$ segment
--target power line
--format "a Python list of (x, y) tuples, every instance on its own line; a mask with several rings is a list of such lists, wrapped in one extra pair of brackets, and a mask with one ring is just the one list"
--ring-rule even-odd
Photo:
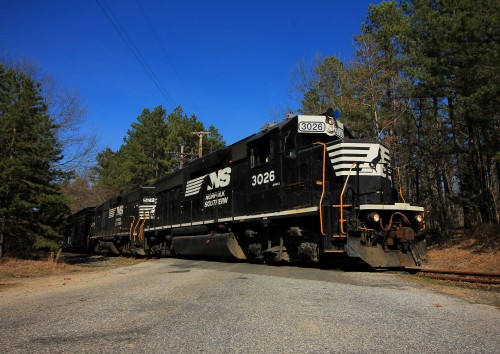
[(117, 18), (111, 9), (107, 4), (105, 0), (96, 0), (97, 3), (110, 22), (123, 40), (126, 44), (129, 49), (134, 55), (155, 85), (172, 109), (175, 108), (170, 97), (164, 88), (160, 81), (139, 51), (132, 40), (128, 35), (126, 31)]
[(156, 40), (160, 46), (164, 54), (173, 70), (180, 82), (189, 99), (193, 105), (195, 109), (195, 110), (199, 112), (199, 110), (190, 93), (183, 81), (181, 76), (174, 65), (163, 44), (156, 32), (152, 23), (146, 13), (139, 0), (137, 0), (137, 3), (142, 12), (142, 13), (149, 25), (152, 32), (153, 33)]

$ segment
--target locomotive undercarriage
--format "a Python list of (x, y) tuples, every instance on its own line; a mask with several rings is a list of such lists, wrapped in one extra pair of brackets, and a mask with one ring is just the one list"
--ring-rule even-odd
[[(320, 243), (321, 237), (317, 231), (306, 221), (292, 223), (290, 220), (282, 220), (278, 221), (265, 221), (260, 223), (256, 223), (234, 226), (237, 231), (238, 239), (244, 250), (247, 258), (252, 261), (269, 263), (278, 262), (318, 262), (320, 258)], [(293, 226), (297, 224), (302, 226)]]
[(414, 231), (419, 229), (407, 216), (397, 211), (381, 213), (381, 221), (371, 222), (360, 221), (367, 219), (366, 215), (356, 215), (352, 213), (346, 224), (346, 235), (321, 235), (315, 218), (285, 219), (245, 223), (203, 225), (153, 232), (145, 232), (141, 239), (132, 240), (127, 236), (102, 238), (95, 243), (95, 251), (101, 253), (140, 256), (196, 256), (201, 255), (268, 263), (283, 262), (317, 262), (324, 258), (330, 259), (344, 255), (360, 259), (375, 268), (410, 266), (420, 265), (424, 259), (426, 251), (425, 238), (422, 232)]
[(142, 241), (138, 241), (130, 240), (129, 236), (124, 237), (120, 236), (111, 236), (109, 237), (104, 237), (96, 240), (95, 242), (94, 251), (97, 253), (109, 255), (117, 255), (140, 256), (144, 256), (148, 254), (145, 251), (144, 243)]
[(266, 222), (260, 222), (233, 224), (220, 224), (185, 227), (157, 233), (145, 233), (143, 242), (129, 242), (128, 238), (104, 242), (100, 242), (96, 250), (117, 254), (130, 255), (165, 256), (196, 256), (200, 255), (268, 263), (279, 262), (317, 262), (320, 258), (320, 236), (314, 228), (291, 226), (287, 223)]

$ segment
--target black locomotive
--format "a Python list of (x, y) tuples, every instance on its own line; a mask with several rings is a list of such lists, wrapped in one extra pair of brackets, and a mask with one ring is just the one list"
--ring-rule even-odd
[(108, 201), (93, 210), (94, 222), (87, 236), (91, 249), (119, 254), (136, 254), (164, 256), (187, 256), (194, 255), (228, 257), (253, 261), (313, 261), (337, 259), (344, 255), (361, 259), (374, 267), (395, 267), (420, 265), (426, 254), (423, 208), (399, 202), (388, 149), (378, 142), (354, 139), (342, 123), (329, 114), (315, 116), (298, 115), (289, 117), (280, 123), (266, 126), (258, 133), (192, 162), (188, 166), (160, 179), (152, 186), (142, 187), (127, 194)]

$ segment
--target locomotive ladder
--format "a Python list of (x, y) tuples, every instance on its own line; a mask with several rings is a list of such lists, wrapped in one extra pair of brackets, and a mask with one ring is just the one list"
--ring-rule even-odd
[(352, 207), (352, 204), (344, 204), (344, 195), (351, 172), (356, 163), (353, 163), (350, 169), (347, 177), (340, 194), (340, 204), (335, 204), (331, 206), (334, 208), (339, 208), (340, 215), (338, 220), (339, 228), (339, 234), (333, 235), (331, 236), (335, 242), (330, 246), (333, 248), (326, 249), (325, 247), (324, 253), (344, 253), (345, 251), (344, 246), (346, 242), (347, 238), (347, 233), (345, 229), (345, 224), (348, 220), (345, 218), (344, 213), (345, 208)]
[[(340, 235), (331, 235), (334, 239), (338, 240), (347, 239), (347, 234), (344, 230), (344, 225), (347, 221), (347, 219), (344, 219), (344, 208), (348, 207), (352, 207), (352, 204), (343, 204), (343, 195), (345, 191), (352, 169), (357, 163), (353, 163), (350, 169), (342, 190), (340, 197), (340, 205), (331, 205), (335, 208), (340, 208), (340, 219), (339, 217)], [(320, 225), (321, 234), (325, 235), (324, 225), (323, 218), (324, 220), (323, 209), (323, 201), (325, 193), (326, 177), (326, 144), (321, 142), (315, 142), (314, 144), (323, 146), (322, 176), (322, 181), (315, 182), (322, 185), (322, 193), (320, 199), (319, 207)], [(325, 252), (344, 252), (344, 249), (331, 249), (329, 250), (325, 250)]]
[(344, 194), (353, 168), (358, 163), (354, 162), (356, 163), (352, 163), (340, 195), (340, 204), (338, 205), (333, 205), (333, 207), (338, 208), (340, 208), (340, 216), (339, 221), (340, 231), (340, 235), (336, 235), (333, 237), (340, 238), (345, 238), (347, 237), (347, 233), (344, 228), (344, 226), (348, 219), (344, 219), (344, 208), (348, 207), (352, 207), (352, 204), (344, 204), (343, 201)]

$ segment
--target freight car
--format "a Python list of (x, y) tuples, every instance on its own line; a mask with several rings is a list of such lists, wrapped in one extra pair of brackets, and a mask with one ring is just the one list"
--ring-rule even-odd
[(252, 261), (327, 261), (344, 255), (360, 259), (374, 267), (395, 267), (420, 265), (426, 254), (424, 216), (424, 209), (398, 200), (403, 195), (398, 195), (388, 148), (376, 141), (354, 139), (346, 128), (330, 111), (322, 115), (313, 116), (303, 115), (288, 116), (282, 123), (266, 125), (259, 133), (191, 162), (188, 166), (158, 180), (153, 186), (142, 187), (126, 195), (108, 201), (95, 209), (95, 226), (91, 239), (92, 247), (99, 251), (109, 251), (119, 254), (141, 254), (163, 256), (190, 256), (195, 255), (229, 257)]

